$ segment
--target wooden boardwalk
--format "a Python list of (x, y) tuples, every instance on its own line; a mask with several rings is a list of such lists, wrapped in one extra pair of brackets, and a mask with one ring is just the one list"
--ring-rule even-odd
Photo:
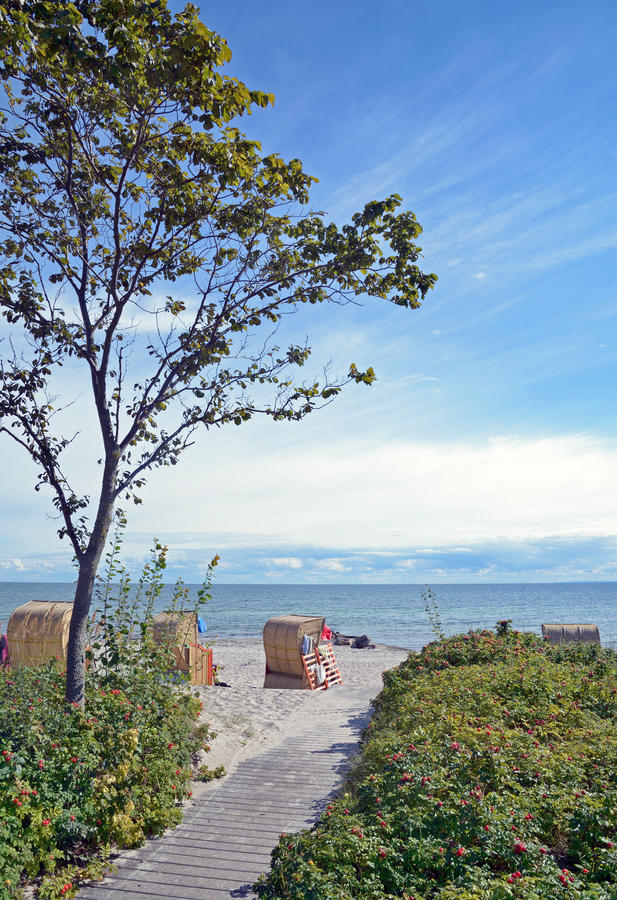
[[(184, 900), (224, 900), (228, 898), (255, 898), (251, 887), (258, 875), (269, 869), (271, 852), (282, 832), (293, 832), (309, 826), (318, 818), (337, 789), (353, 755), (357, 751), (359, 735), (370, 719), (370, 701), (375, 693), (374, 688), (342, 686), (330, 689), (341, 692), (340, 716), (335, 724), (330, 710), (327, 724), (308, 720), (304, 733), (287, 738), (274, 747), (244, 762), (217, 786), (207, 791), (186, 809), (184, 820), (176, 829), (148, 842), (140, 850), (124, 852), (116, 861), (118, 872), (97, 885), (87, 886), (78, 891), (78, 900), (143, 900), (163, 897)], [(326, 703), (329, 692), (322, 694)]]

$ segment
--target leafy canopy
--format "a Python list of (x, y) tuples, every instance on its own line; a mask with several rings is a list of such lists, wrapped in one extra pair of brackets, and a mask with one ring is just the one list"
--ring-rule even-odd
[(201, 23), (192, 4), (173, 17), (163, 0), (78, 0), (0, 3), (0, 306), (14, 340), (0, 367), (0, 427), (23, 446), (39, 466), (39, 483), (53, 487), (56, 506), (79, 560), (91, 535), (85, 518), (90, 499), (75, 493), (61, 463), (70, 439), (53, 434), (53, 379), (62, 364), (84, 364), (103, 441), (103, 493), (114, 501), (121, 495), (136, 497), (148, 469), (175, 463), (197, 428), (244, 422), (259, 412), (276, 419), (299, 419), (337, 394), (346, 382), (372, 383), (375, 372), (352, 365), (341, 380), (296, 381), (292, 373), (306, 362), (311, 350), (303, 343), (280, 348), (274, 338), (282, 315), (302, 304), (341, 303), (366, 295), (415, 309), (437, 278), (418, 268), (420, 226), (396, 195), (368, 204), (341, 228), (306, 208), (313, 179), (297, 161), (266, 154), (237, 127), (241, 117), (273, 103), (273, 95), (252, 89), (221, 71), (232, 56), (225, 40)]

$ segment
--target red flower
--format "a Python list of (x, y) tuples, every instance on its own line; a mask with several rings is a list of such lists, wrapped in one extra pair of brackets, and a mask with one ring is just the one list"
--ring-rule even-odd
[(459, 846), (455, 852), (455, 855), (459, 856), (459, 857), (463, 855), (465, 851), (465, 849), (464, 848)]
[(521, 841), (517, 841), (514, 845), (514, 849), (513, 847), (515, 853), (520, 854), (525, 853), (527, 850), (526, 846)]

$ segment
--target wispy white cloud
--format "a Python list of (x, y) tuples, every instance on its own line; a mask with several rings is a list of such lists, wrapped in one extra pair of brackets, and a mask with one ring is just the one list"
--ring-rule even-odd
[(449, 547), (445, 548), (420, 548), (413, 551), (418, 555), (424, 556), (441, 555), (446, 555), (472, 553), (473, 551), (468, 547)]
[(302, 559), (295, 557), (274, 557), (269, 561), (273, 566), (284, 569), (301, 569), (303, 565)]
[(37, 574), (43, 576), (47, 573), (53, 572), (58, 567), (58, 559), (41, 559), (35, 556), (30, 557), (25, 555), (21, 557), (0, 558), (0, 568), (10, 581), (11, 575), (19, 578), (28, 574)]
[(315, 565), (320, 570), (324, 570), (330, 572), (341, 573), (350, 571), (350, 567), (343, 564), (342, 559), (335, 558), (333, 559), (322, 559), (317, 561)]
[(0, 561), (0, 568), (10, 571), (12, 570), (21, 573), (27, 570), (30, 566), (26, 566), (22, 560), (18, 557), (14, 557), (7, 560)]

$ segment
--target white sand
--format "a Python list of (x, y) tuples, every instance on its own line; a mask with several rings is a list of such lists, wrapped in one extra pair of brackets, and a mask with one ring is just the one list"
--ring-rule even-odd
[[(372, 689), (371, 698), (377, 696), (382, 686), (382, 672), (399, 664), (407, 655), (407, 650), (377, 644), (374, 650), (338, 646), (334, 648), (344, 684), (324, 691), (264, 689), (265, 656), (262, 641), (258, 639), (229, 640), (219, 639), (213, 644), (213, 662), (218, 668), (218, 678), (230, 687), (216, 686), (199, 689), (204, 706), (202, 720), (210, 724), (217, 736), (211, 741), (211, 751), (202, 755), (202, 761), (211, 769), (223, 765), (229, 774), (240, 762), (276, 744), (291, 734), (303, 732), (308, 717), (312, 719), (317, 713), (322, 722), (324, 716), (340, 717), (346, 705), (345, 686), (365, 686)], [(204, 790), (202, 782), (193, 785), (194, 796)]]

